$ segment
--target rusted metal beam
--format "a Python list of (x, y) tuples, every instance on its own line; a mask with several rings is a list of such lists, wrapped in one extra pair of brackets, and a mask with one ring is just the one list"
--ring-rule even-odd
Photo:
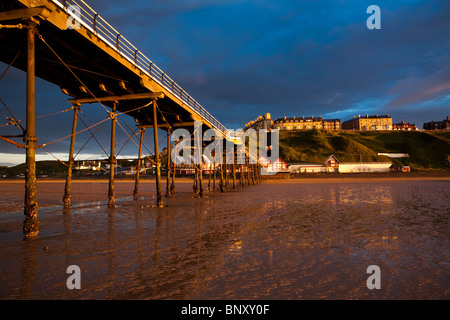
[(37, 139), (35, 135), (35, 36), (37, 28), (37, 23), (32, 18), (27, 25), (27, 69), (26, 82), (27, 86), (26, 95), (26, 127), (24, 141), (26, 148), (25, 190), (24, 211), (25, 219), (23, 223), (23, 232), (26, 239), (32, 239), (38, 236), (40, 226), (40, 222), (37, 218), (37, 207), (38, 209), (37, 196), (36, 169), (35, 160), (35, 152)]
[[(158, 124), (158, 128), (162, 128), (179, 127), (192, 127), (194, 126), (194, 122), (182, 122), (180, 123), (168, 124), (166, 123), (162, 124)], [(153, 128), (154, 125), (152, 124), (147, 125), (143, 124), (145, 125), (139, 125), (136, 127), (141, 128)]]
[(133, 94), (117, 96), (112, 96), (93, 98), (68, 99), (69, 102), (73, 104), (95, 103), (100, 102), (107, 102), (118, 101), (129, 100), (148, 99), (152, 99), (164, 98), (164, 93), (160, 92), (155, 92), (153, 93), (145, 93)]
[(14, 145), (19, 148), (25, 148), (26, 146), (22, 144), (16, 142), (9, 139), (4, 136), (0, 136), (0, 139), (4, 141)]
[(72, 129), (72, 133), (70, 145), (69, 160), (68, 165), (68, 169), (66, 178), (65, 189), (63, 198), (64, 208), (69, 208), (71, 205), (71, 189), (72, 173), (74, 161), (74, 150), (76, 131), (78, 114), (79, 108), (81, 106), (77, 105), (74, 108), (74, 112)]
[(115, 134), (116, 118), (116, 114), (117, 102), (115, 102), (111, 113), (111, 134), (110, 157), (110, 174), (109, 178), (108, 201), (108, 207), (113, 208), (111, 207), (115, 207), (115, 187), (114, 183), (115, 177), (115, 173), (114, 171), (116, 162), (115, 153)]
[(0, 21), (18, 20), (27, 19), (34, 17), (39, 17), (43, 19), (47, 19), (50, 15), (52, 11), (44, 6), (40, 6), (38, 7), (26, 8), (22, 9), (12, 10), (8, 11), (0, 12)]

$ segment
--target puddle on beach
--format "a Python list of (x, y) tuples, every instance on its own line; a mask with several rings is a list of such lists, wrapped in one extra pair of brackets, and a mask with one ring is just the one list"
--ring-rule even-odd
[[(450, 214), (450, 181), (360, 181), (355, 182), (334, 182), (268, 181), (236, 191), (205, 193), (203, 200), (192, 194), (192, 184), (179, 183), (174, 197), (164, 200), (166, 207), (154, 208), (155, 198), (153, 182), (141, 183), (140, 200), (132, 201), (133, 182), (116, 183), (117, 207), (112, 209), (107, 207), (107, 183), (78, 182), (73, 184), (72, 209), (62, 209), (63, 183), (38, 183), (39, 217), (43, 225), (36, 241), (23, 241), (21, 232), (23, 197), (23, 184), (0, 183), (0, 299), (449, 299)], [(369, 290), (366, 286), (368, 265), (379, 265), (381, 272), (381, 290)], [(81, 271), (81, 290), (67, 290), (68, 265), (78, 265)]]

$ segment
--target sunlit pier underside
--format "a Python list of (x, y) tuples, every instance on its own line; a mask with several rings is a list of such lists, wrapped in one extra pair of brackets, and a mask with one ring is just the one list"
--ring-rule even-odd
[[(15, 144), (26, 149), (25, 201), (24, 206), (25, 221), (23, 230), (26, 238), (36, 237), (40, 228), (37, 218), (35, 151), (39, 147), (35, 129), (35, 76), (57, 85), (62, 92), (68, 96), (68, 103), (72, 105), (74, 110), (65, 193), (63, 201), (66, 208), (71, 206), (70, 189), (74, 159), (74, 147), (77, 130), (78, 110), (85, 104), (98, 103), (98, 112), (105, 112), (111, 124), (109, 207), (115, 207), (114, 188), (114, 166), (116, 162), (115, 147), (115, 127), (117, 113), (126, 114), (134, 119), (140, 132), (139, 164), (141, 161), (142, 141), (146, 128), (153, 128), (154, 148), (154, 161), (156, 165), (157, 207), (163, 206), (160, 169), (161, 164), (158, 141), (158, 128), (166, 131), (168, 136), (175, 128), (184, 128), (193, 134), (195, 121), (202, 122), (201, 130), (214, 129), (218, 135), (234, 143), (240, 142), (227, 134), (227, 129), (193, 98), (93, 10), (84, 1), (28, 0), (1, 0), (0, 5), (0, 60), (6, 64), (26, 72), (27, 82), (26, 128), (23, 128), (23, 145)], [(234, 178), (238, 170), (243, 177), (246, 173), (249, 182), (251, 170), (254, 181), (260, 181), (256, 175), (256, 167), (250, 164), (235, 168), (234, 164), (223, 164), (216, 167), (223, 179), (228, 179), (228, 172), (233, 172)], [(167, 163), (167, 185), (166, 196), (172, 196), (174, 189), (174, 169), (168, 156)], [(202, 195), (202, 169), (196, 166), (194, 189)], [(137, 199), (139, 180), (139, 173), (137, 173), (134, 194)], [(227, 190), (222, 187), (229, 183), (222, 182), (221, 191)], [(167, 148), (171, 148), (169, 138)], [(5, 136), (1, 139), (10, 142)]]

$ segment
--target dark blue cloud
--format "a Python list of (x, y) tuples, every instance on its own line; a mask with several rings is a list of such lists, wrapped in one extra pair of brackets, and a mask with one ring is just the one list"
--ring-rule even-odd
[[(91, 1), (92, 7), (187, 91), (227, 127), (238, 128), (263, 113), (270, 112), (273, 117), (323, 115), (346, 119), (358, 114), (392, 114), (395, 121), (412, 121), (421, 126), (424, 121), (440, 120), (449, 114), (450, 107), (450, 18), (450, 2), (445, 0), (420, 0), (374, 1), (370, 0), (242, 1), (195, 0), (149, 1), (130, 0), (125, 2), (99, 0)], [(65, 97), (52, 85), (41, 83), (38, 93), (38, 111), (61, 109), (65, 106)], [(5, 97), (13, 106), (23, 104), (23, 77), (19, 80), (16, 73), (0, 82), (0, 96)], [(376, 3), (381, 9), (381, 30), (366, 29), (367, 7)], [(44, 139), (53, 132), (44, 124), (39, 135)], [(57, 129), (62, 135), (68, 133), (69, 120)], [(94, 143), (90, 150), (98, 152), (98, 147)], [(61, 150), (67, 150), (65, 144), (61, 144)], [(0, 71), (7, 67), (1, 64)], [(2, 148), (11, 150), (2, 143)]]

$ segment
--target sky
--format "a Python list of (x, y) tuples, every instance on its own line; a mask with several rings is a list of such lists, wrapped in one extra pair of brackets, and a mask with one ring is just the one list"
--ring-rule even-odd
[[(402, 121), (416, 123), (420, 129), (425, 121), (440, 121), (450, 114), (450, 0), (397, 0), (393, 1), (365, 0), (162, 0), (142, 1), (86, 0), (86, 2), (127, 39), (179, 84), (217, 119), (229, 129), (238, 129), (263, 114), (270, 113), (273, 119), (282, 117), (321, 116), (325, 118), (338, 118), (344, 121), (358, 115), (390, 114), (395, 123)], [(0, 82), (0, 96), (14, 111), (19, 119), (25, 119), (25, 73), (12, 68)], [(36, 115), (42, 115), (70, 108), (67, 98), (58, 87), (38, 79), (36, 85)], [(71, 134), (72, 111), (38, 119), (36, 133), (41, 144)], [(91, 139), (75, 159), (105, 158), (108, 151), (109, 123), (96, 134), (99, 143)], [(0, 165), (10, 165), (25, 162), (25, 151), (0, 140)], [(66, 161), (69, 148), (69, 138), (37, 151), (37, 160), (59, 158)], [(377, 5), (381, 10), (381, 29), (367, 29), (366, 22), (370, 15), (366, 11), (370, 5)], [(83, 110), (84, 121), (94, 123), (104, 118), (102, 107), (91, 105)], [(6, 110), (0, 103), (0, 134), (18, 134), (17, 129), (4, 125)], [(123, 148), (120, 157), (137, 157), (137, 138)], [(133, 119), (122, 119), (124, 130), (119, 127), (117, 141), (126, 141), (125, 122), (133, 129)], [(80, 150), (89, 137), (88, 133), (77, 136), (76, 153)], [(147, 151), (152, 150), (150, 134), (147, 142)], [(7, 65), (0, 63), (0, 74), (6, 69)], [(116, 150), (122, 148), (119, 142)]]

